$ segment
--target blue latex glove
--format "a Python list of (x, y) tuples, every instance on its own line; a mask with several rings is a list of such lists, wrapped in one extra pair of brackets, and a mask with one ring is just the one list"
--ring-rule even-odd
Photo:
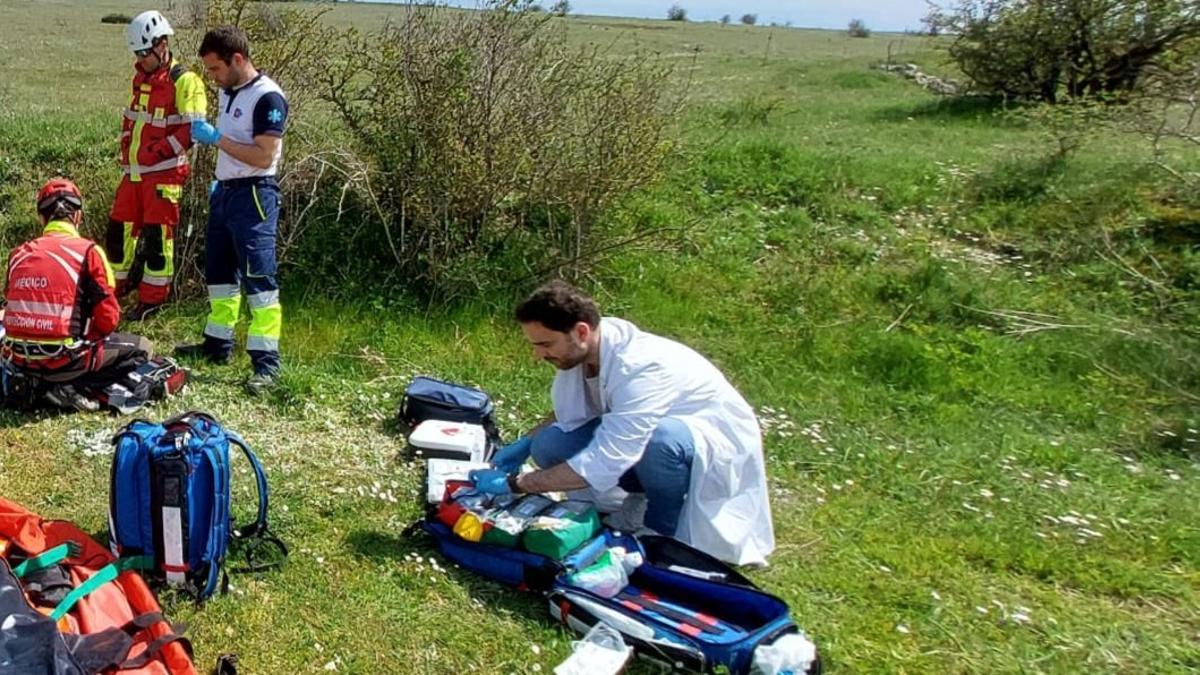
[(529, 457), (531, 453), (532, 437), (524, 436), (503, 447), (493, 456), (492, 463), (494, 467), (510, 475), (515, 474)]
[(206, 121), (202, 120), (194, 120), (191, 124), (191, 133), (192, 139), (198, 142), (210, 145), (214, 145), (221, 139), (221, 133), (212, 125)]
[(215, 192), (218, 186), (218, 180), (213, 180), (210, 184), (208, 191), (208, 195), (211, 197)]
[(508, 473), (498, 469), (476, 469), (469, 472), (469, 479), (473, 482), (475, 489), (481, 493), (499, 496), (511, 494), (511, 490), (508, 483)]

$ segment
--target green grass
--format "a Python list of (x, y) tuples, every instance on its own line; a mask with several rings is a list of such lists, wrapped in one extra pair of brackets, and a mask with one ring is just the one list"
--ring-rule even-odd
[[(605, 311), (686, 342), (714, 359), (762, 414), (779, 550), (754, 579), (789, 602), (836, 672), (1193, 672), (1200, 667), (1200, 412), (1197, 208), (1185, 199), (1170, 199), (1158, 176), (1139, 167), (1145, 153), (1128, 138), (1100, 136), (1060, 163), (1042, 131), (996, 115), (991, 103), (939, 101), (908, 82), (867, 70), (895, 42), (903, 59), (945, 68), (919, 39), (882, 35), (856, 41), (831, 32), (581, 18), (562, 22), (572, 40), (639, 45), (676, 57), (692, 83), (692, 103), (684, 121), (684, 152), (664, 184), (637, 196), (615, 217), (689, 228), (669, 241), (626, 252), (597, 271)], [(173, 620), (187, 621), (203, 669), (221, 652), (239, 651), (246, 673), (340, 672), (547, 672), (569, 652), (571, 636), (550, 622), (544, 604), (431, 560), (428, 545), (399, 535), (419, 513), (420, 467), (407, 462), (389, 420), (406, 381), (417, 372), (481, 384), (499, 399), (503, 429), (511, 436), (545, 412), (550, 372), (533, 360), (507, 315), (511, 296), (430, 312), (405, 297), (344, 298), (294, 272), (285, 282), (285, 388), (266, 400), (246, 400), (238, 384), (249, 366), (199, 367), (189, 392), (149, 412), (155, 416), (204, 407), (247, 436), (271, 472), (273, 523), (294, 549), (287, 569), (257, 578), (234, 578), (234, 591), (198, 609), (181, 599), (164, 597)], [(28, 193), (48, 170), (86, 172), (94, 190), (88, 218), (98, 226), (115, 180), (101, 143), (114, 133), (128, 68), (118, 28), (98, 23), (104, 13), (140, 11), (136, 3), (37, 2), (51, 18), (49, 35), (35, 30), (28, 7), (0, 6), (0, 229), (29, 231)], [(85, 454), (124, 421), (103, 415), (22, 415), (0, 411), (0, 495), (98, 532), (104, 530), (109, 457)], [(202, 324), (202, 306), (175, 306), (145, 328), (160, 346), (190, 339)], [(339, 5), (332, 20), (371, 26), (397, 8)], [(1054, 326), (1020, 335), (1016, 312), (1031, 312)]]

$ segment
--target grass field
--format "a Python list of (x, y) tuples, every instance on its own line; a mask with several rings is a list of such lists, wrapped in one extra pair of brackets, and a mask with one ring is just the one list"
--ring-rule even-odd
[[(761, 413), (779, 549), (753, 579), (787, 600), (834, 672), (1195, 672), (1200, 666), (1200, 254), (1200, 210), (1170, 195), (1133, 139), (1098, 134), (1064, 161), (1054, 160), (1048, 133), (978, 103), (941, 101), (909, 82), (868, 69), (891, 50), (936, 72), (947, 66), (917, 38), (881, 35), (858, 41), (831, 32), (572, 17), (563, 23), (572, 41), (639, 45), (678, 58), (693, 95), (682, 125), (684, 152), (663, 183), (635, 197), (629, 212), (657, 223), (697, 223), (654, 249), (628, 251), (604, 268), (598, 296), (605, 311), (686, 342), (713, 358)], [(545, 412), (551, 371), (531, 358), (500, 297), (428, 312), (403, 297), (342, 298), (294, 272), (284, 282), (286, 387), (268, 400), (246, 400), (238, 384), (249, 366), (198, 367), (189, 392), (150, 411), (153, 417), (203, 407), (243, 433), (264, 459), (271, 477), (273, 523), (294, 549), (286, 569), (257, 578), (234, 578), (234, 591), (200, 608), (166, 597), (171, 618), (187, 622), (203, 669), (221, 652), (239, 652), (245, 673), (549, 672), (569, 651), (572, 637), (551, 622), (543, 602), (462, 573), (399, 533), (419, 514), (420, 467), (407, 461), (389, 419), (408, 378), (418, 372), (481, 384), (498, 398), (504, 430), (513, 435)], [(31, 231), (29, 195), (43, 177), (60, 170), (115, 186), (115, 136), (129, 68), (119, 28), (98, 23), (108, 11), (137, 12), (143, 5), (107, 0), (4, 1), (0, 16), (0, 228)], [(52, 517), (73, 519), (96, 533), (105, 528), (109, 458), (99, 450), (123, 420), (99, 414), (27, 416), (3, 410), (0, 414), (0, 493)], [(203, 306), (185, 303), (147, 324), (146, 331), (161, 346), (190, 339), (202, 326)], [(370, 27), (396, 8), (340, 5), (328, 20)], [(89, 203), (90, 232), (98, 234), (112, 187)]]

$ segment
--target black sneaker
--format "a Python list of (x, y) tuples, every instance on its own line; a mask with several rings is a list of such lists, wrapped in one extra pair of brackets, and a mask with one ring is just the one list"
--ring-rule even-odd
[(257, 396), (263, 395), (274, 389), (279, 384), (279, 378), (277, 374), (273, 372), (264, 372), (260, 373), (256, 373), (249, 378), (244, 385), (248, 393)]
[(130, 322), (138, 322), (143, 321), (160, 312), (162, 308), (162, 304), (155, 304), (139, 303), (138, 305), (127, 312), (124, 317), (124, 320)]
[(195, 359), (202, 359), (210, 363), (218, 365), (224, 365), (229, 363), (232, 358), (232, 353), (227, 353), (223, 354), (214, 352), (209, 349), (205, 343), (199, 343), (178, 345), (174, 348), (173, 353), (176, 357)]

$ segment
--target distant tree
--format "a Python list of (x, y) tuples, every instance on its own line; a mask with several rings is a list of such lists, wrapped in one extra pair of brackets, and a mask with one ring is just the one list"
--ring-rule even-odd
[(740, 22), (745, 25), (754, 26), (757, 22), (757, 14), (747, 13), (740, 18)]
[(670, 21), (687, 21), (687, 13), (685, 8), (678, 4), (674, 4), (667, 10), (667, 19)]
[(571, 11), (572, 7), (568, 0), (558, 0), (553, 4), (551, 5), (550, 12), (556, 16), (563, 17), (567, 16)]
[(543, 6), (537, 3), (531, 3), (525, 7), (525, 10), (534, 13), (542, 13), (546, 11)]
[(935, 12), (926, 23), (953, 37), (948, 53), (979, 91), (1053, 103), (1065, 95), (1068, 99), (1091, 98), (1126, 98), (1151, 81), (1160, 70), (1172, 68), (1177, 55), (1200, 45), (1200, 5), (1191, 0), (958, 0), (950, 9)]
[(731, 16), (728, 14), (726, 14), (721, 17), (720, 21), (720, 25), (725, 26), (729, 25), (731, 21)]
[(870, 31), (863, 20), (857, 18), (850, 21), (848, 27), (848, 36), (856, 38), (866, 38), (870, 36)]

